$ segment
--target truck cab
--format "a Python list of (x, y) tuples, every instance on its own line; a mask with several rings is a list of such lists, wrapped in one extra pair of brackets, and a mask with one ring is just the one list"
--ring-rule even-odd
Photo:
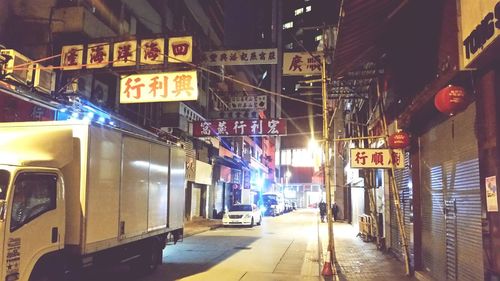
[[(36, 275), (50, 276), (44, 270), (43, 263), (55, 262), (58, 254), (64, 247), (65, 213), (64, 191), (61, 172), (56, 168), (23, 167), (2, 165), (0, 169), (0, 240), (2, 244), (1, 248), (0, 271), (3, 280), (27, 280), (31, 275), (34, 280)], [(53, 272), (49, 274), (57, 274)]]

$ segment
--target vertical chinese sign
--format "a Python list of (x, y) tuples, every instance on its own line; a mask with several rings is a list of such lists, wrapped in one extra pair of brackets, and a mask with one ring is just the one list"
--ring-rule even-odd
[(141, 40), (140, 55), (140, 64), (152, 65), (155, 64), (163, 64), (165, 56), (164, 43), (164, 39), (160, 38), (156, 38), (158, 39), (153, 39)]
[(81, 69), (83, 61), (83, 49), (84, 49), (83, 45), (71, 45), (67, 46), (63, 46), (62, 48), (61, 59), (61, 66), (63, 70), (72, 70)]
[(289, 52), (283, 54), (283, 75), (321, 75), (321, 55), (317, 53), (313, 53), (313, 57), (309, 53), (301, 52)]
[(192, 62), (192, 39), (191, 35), (186, 37), (175, 37), (169, 38), (169, 43), (168, 62), (173, 63)]
[(286, 120), (282, 119), (260, 119), (256, 120), (215, 120), (199, 121), (193, 122), (193, 136), (197, 137), (216, 136), (248, 136), (271, 135), (286, 135), (287, 128), (286, 125)]
[(395, 149), (391, 150), (387, 149), (350, 149), (350, 162), (351, 168), (390, 168), (394, 166), (395, 168), (402, 169), (404, 168), (404, 152), (400, 149)]
[(135, 103), (158, 102), (178, 101), (197, 100), (198, 96), (197, 79), (197, 75), (196, 71), (185, 71), (183, 72), (159, 73), (152, 74), (136, 75), (122, 76), (120, 83), (120, 103)]

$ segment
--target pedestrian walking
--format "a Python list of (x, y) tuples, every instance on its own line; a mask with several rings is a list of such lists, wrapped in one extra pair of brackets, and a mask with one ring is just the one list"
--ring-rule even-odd
[(326, 213), (327, 211), (327, 207), (326, 203), (322, 200), (321, 201), (318, 205), (320, 212), (320, 214), (321, 222), (325, 222)]

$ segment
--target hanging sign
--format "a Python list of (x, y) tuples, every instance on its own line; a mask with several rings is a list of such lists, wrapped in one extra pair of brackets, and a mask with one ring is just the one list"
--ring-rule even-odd
[(139, 60), (141, 64), (151, 65), (156, 64), (163, 64), (165, 56), (164, 57), (165, 52), (164, 47), (164, 38), (157, 38), (155, 39), (151, 39), (141, 40), (140, 55), (140, 60)]
[(68, 46), (63, 46), (62, 48), (61, 59), (61, 66), (63, 70), (74, 70), (79, 69), (82, 67), (83, 59), (83, 49), (84, 49), (83, 45), (70, 45)]
[(277, 49), (275, 48), (273, 49), (258, 49), (236, 50), (214, 51), (204, 53), (202, 60), (203, 63), (208, 66), (233, 65), (244, 65), (267, 64), (277, 64)]
[(321, 55), (318, 53), (313, 53), (313, 56), (306, 52), (289, 52), (283, 54), (283, 75), (321, 75)]
[(215, 120), (199, 121), (193, 122), (193, 136), (197, 137), (212, 136), (248, 136), (271, 135), (286, 135), (286, 120), (282, 119), (260, 119), (258, 120)]
[(185, 37), (174, 37), (169, 39), (168, 58), (168, 63), (173, 63), (192, 62), (192, 36), (187, 36)]
[(136, 55), (137, 41), (124, 41), (122, 42), (118, 42), (114, 44), (113, 57), (113, 67), (135, 66), (137, 62)]
[(95, 44), (89, 44), (87, 50), (87, 64), (86, 68), (90, 69), (93, 68), (102, 68), (107, 66), (109, 62), (110, 56), (110, 45), (106, 43), (97, 43)]
[[(459, 23), (459, 30), (461, 38), (460, 51), (460, 56), (461, 68), (464, 69), (472, 66), (476, 58), (480, 57), (482, 53), (488, 52), (498, 59), (498, 52), (500, 32), (500, 1), (496, 0), (459, 0), (460, 16), (458, 17)], [(492, 60), (488, 59), (484, 61), (488, 63)], [(492, 46), (497, 43), (496, 47)]]
[(122, 77), (120, 83), (120, 103), (135, 103), (158, 102), (178, 101), (197, 100), (198, 96), (197, 79), (197, 75), (196, 71), (187, 71), (183, 72), (177, 72), (161, 73), (138, 75), (130, 75)]
[(229, 110), (243, 110), (247, 109), (262, 110), (266, 110), (267, 106), (267, 96), (241, 96), (237, 97), (231, 97), (229, 103), (228, 102)]
[(498, 206), (497, 191), (496, 176), (492, 176), (490, 177), (486, 177), (485, 180), (486, 193), (487, 209), (488, 212), (498, 212)]
[(400, 169), (404, 168), (404, 154), (402, 150), (398, 149), (391, 150), (387, 149), (350, 149), (350, 162), (351, 168), (390, 168), (394, 167)]

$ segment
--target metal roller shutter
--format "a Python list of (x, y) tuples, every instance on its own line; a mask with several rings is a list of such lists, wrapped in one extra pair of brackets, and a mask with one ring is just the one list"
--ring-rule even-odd
[(474, 134), (475, 105), (471, 104), (467, 110), (453, 117), (433, 128), (420, 138), (420, 161), (422, 200), (422, 256), (424, 268), (435, 280), (483, 280), (481, 214), (481, 208), (478, 154), (477, 149), (477, 141)]
[[(395, 177), (398, 187), (401, 209), (404, 219), (406, 235), (408, 239), (412, 236), (412, 210), (411, 206), (412, 202), (412, 192), (409, 185), (411, 173), (409, 167), (409, 162), (410, 160), (409, 153), (405, 153), (405, 169), (395, 169)], [(390, 193), (391, 227), (391, 250), (400, 260), (404, 260), (404, 259), (401, 247), (402, 246), (399, 233), (399, 228), (397, 220), (396, 209), (393, 200), (392, 188)], [(410, 257), (413, 252), (413, 245), (412, 241), (408, 241), (410, 248)]]

